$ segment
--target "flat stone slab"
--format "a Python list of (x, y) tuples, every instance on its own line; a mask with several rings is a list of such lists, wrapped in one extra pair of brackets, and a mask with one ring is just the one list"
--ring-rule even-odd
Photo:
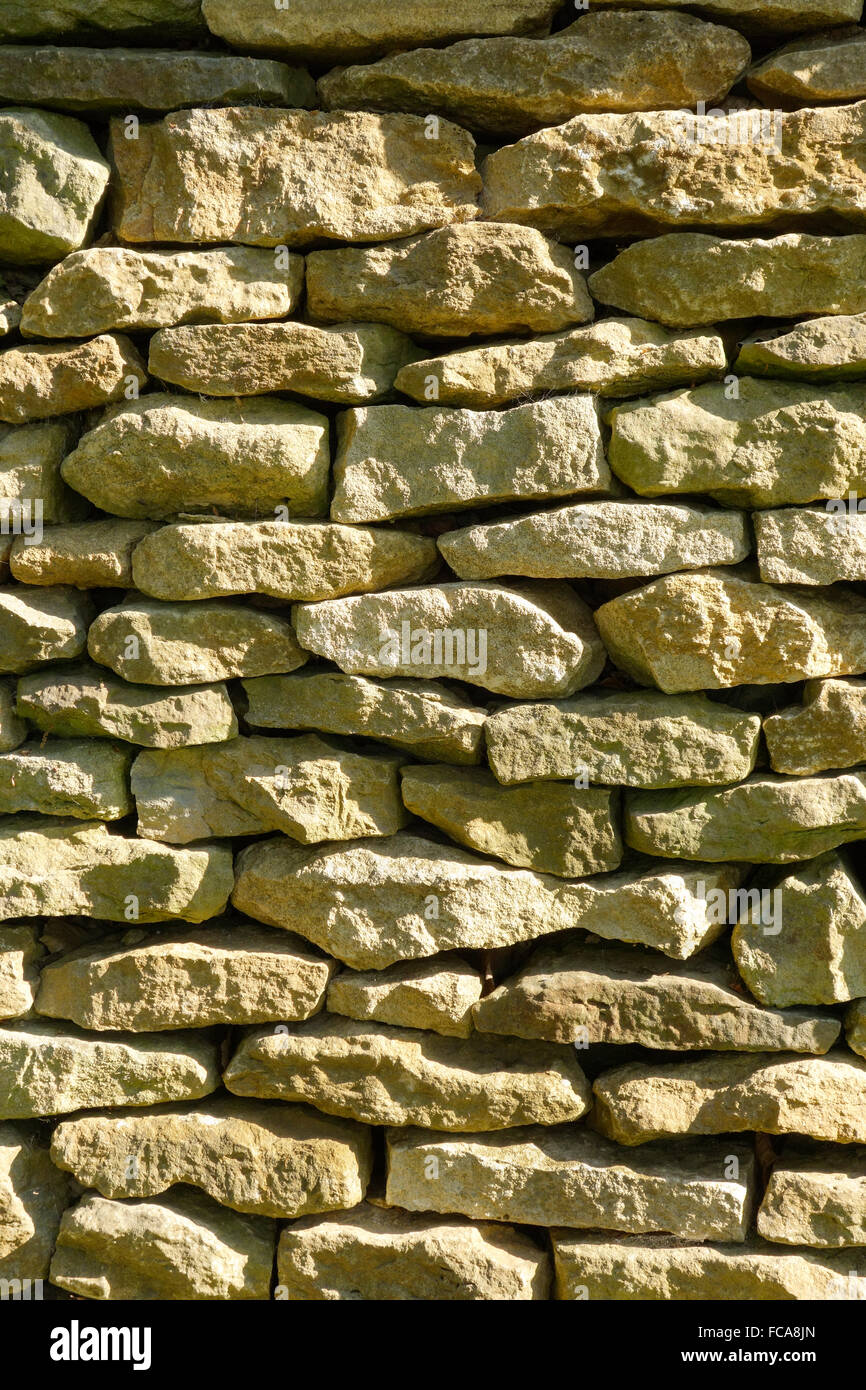
[(510, 865), (571, 878), (617, 869), (622, 859), (617, 793), (599, 788), (578, 789), (567, 782), (504, 788), (488, 770), (433, 766), (407, 766), (402, 773), (402, 798), (407, 810), (445, 831), (454, 840), (472, 850), (501, 859)]
[(478, 1031), (593, 1047), (597, 1044), (635, 1045), (657, 1050), (778, 1051), (826, 1053), (839, 1038), (840, 1022), (832, 1014), (806, 1009), (764, 1009), (743, 994), (736, 972), (725, 957), (706, 956), (684, 963), (674, 963), (641, 950), (617, 946), (554, 943), (537, 947), (524, 967), (476, 1005), (472, 1013)]
[(317, 601), (424, 580), (436, 572), (438, 557), (434, 539), (404, 531), (345, 526), (327, 522), (273, 521), (259, 522), (209, 522), (164, 526), (140, 542), (131, 561), (135, 587), (144, 593), (165, 600), (182, 601), (258, 593), (288, 600)]
[(122, 335), (105, 334), (81, 344), (54, 343), (13, 347), (0, 352), (0, 420), (15, 424), (92, 409), (127, 398), (130, 392), (146, 385), (147, 373), (144, 363), (131, 341)]
[(820, 1058), (782, 1054), (721, 1054), (705, 1058), (661, 1064), (631, 1063), (603, 1074), (594, 1084), (595, 1104), (592, 1124), (608, 1137), (629, 1146), (672, 1135), (732, 1133), (752, 1130), (767, 1134), (799, 1134), (843, 1144), (863, 1142), (866, 1137), (866, 1063), (841, 1047)]
[(387, 1200), (406, 1210), (463, 1214), (477, 1220), (513, 1221), (533, 1226), (597, 1227), (630, 1232), (670, 1231), (689, 1239), (740, 1242), (746, 1240), (755, 1181), (755, 1158), (750, 1146), (741, 1140), (685, 1139), (673, 1144), (646, 1145), (633, 1154), (581, 1125), (549, 1127), (533, 1126), (496, 1134), (449, 1136), (413, 1129), (387, 1131)]
[(132, 556), (134, 549), (155, 527), (153, 523), (112, 518), (46, 528), (40, 543), (35, 543), (35, 537), (16, 536), (10, 556), (10, 567), (13, 577), (21, 583), (43, 585), (67, 584), (77, 588), (133, 587)]
[(304, 1218), (283, 1230), (277, 1252), (278, 1297), (298, 1301), (330, 1301), (351, 1299), (397, 1301), (523, 1301), (548, 1298), (550, 1287), (549, 1257), (527, 1232), (492, 1223), (476, 1223), (417, 1215), (364, 1204), (338, 1216)]
[(746, 77), (750, 91), (767, 104), (793, 107), (840, 103), (859, 99), (866, 95), (866, 71), (864, 67), (864, 35), (862, 29), (854, 28), (793, 41), (753, 66)]
[[(806, 31), (859, 19), (858, 0), (666, 0), (666, 7), (678, 10), (699, 10), (707, 17), (719, 23), (729, 23), (749, 34), (759, 35)], [(641, 11), (654, 8), (657, 0), (625, 0), (625, 7)], [(611, 6), (622, 7), (623, 0), (594, 0), (595, 7), (601, 9)]]
[(40, 979), (39, 964), (45, 952), (40, 944), (38, 926), (18, 925), (13, 922), (0, 926), (0, 1019), (15, 1019), (28, 1015), (31, 1011)]
[(222, 508), (241, 515), (274, 513), (277, 507), (288, 506), (292, 515), (321, 515), (326, 509), (329, 466), (328, 421), (323, 415), (293, 402), (267, 397), (228, 402), (156, 393), (108, 409), (99, 424), (85, 434), (62, 464), (62, 476), (69, 485), (101, 509), (121, 516), (165, 518), (181, 512)]
[(862, 379), (866, 374), (866, 314), (854, 314), (811, 319), (791, 327), (762, 332), (745, 340), (734, 364), (734, 371), (749, 375), (817, 382)]
[(848, 768), (866, 761), (866, 680), (808, 680), (803, 688), (803, 705), (793, 705), (765, 718), (763, 727), (772, 769), (778, 773), (808, 775), (831, 768)]
[(0, 814), (30, 812), (81, 819), (118, 820), (132, 813), (135, 807), (128, 785), (133, 750), (102, 742), (95, 743), (85, 739), (69, 740), (29, 741), (13, 751), (0, 754)]
[(497, 1130), (529, 1123), (554, 1124), (582, 1117), (589, 1109), (589, 1086), (571, 1049), (511, 1039), (461, 1038), (324, 1014), (283, 1031), (253, 1030), (243, 1038), (224, 1075), (225, 1087), (234, 1094), (307, 1102), (326, 1112), (372, 1124), (409, 1124), (450, 1131)]
[(0, 37), (16, 40), (57, 35), (84, 37), (97, 32), (110, 39), (119, 37), (160, 38), (201, 36), (202, 22), (200, 0), (136, 0), (135, 13), (119, 10), (112, 0), (61, 0), (61, 3), (46, 3), (35, 9), (27, 5), (7, 5), (0, 21)]
[[(62, 1214), (71, 1197), (69, 1180), (55, 1168), (50, 1159), (45, 1137), (32, 1125), (1, 1123), (0, 1131), (0, 1277), (10, 1281), (46, 1280)], [(13, 1289), (4, 1294), (5, 1298), (16, 1297)], [(31, 1289), (29, 1297), (38, 1298), (39, 1294)]]
[(204, 1097), (219, 1087), (217, 1047), (212, 1037), (187, 1031), (134, 1038), (94, 1037), (69, 1024), (58, 1024), (40, 1018), (6, 1025), (0, 1028), (0, 1118), (13, 1119), (62, 1114), (93, 1107), (127, 1105), (139, 1106)]
[(861, 581), (866, 579), (866, 514), (830, 512), (826, 507), (791, 508), (753, 513), (759, 570), (762, 578), (769, 583), (817, 585), (826, 586), (842, 581)]
[(372, 241), (406, 236), (454, 221), (474, 221), (481, 181), (474, 164), (474, 142), (468, 133), (447, 121), (440, 122), (437, 140), (428, 139), (424, 117), (236, 107), (175, 112), (160, 122), (142, 123), (137, 141), (126, 140), (122, 118), (111, 120), (110, 152), (115, 171), (114, 231), (127, 242), (222, 243), (301, 247), (323, 240)]
[(406, 750), (421, 758), (460, 764), (481, 762), (483, 729), (487, 718), (486, 709), (464, 703), (445, 686), (431, 681), (377, 681), (326, 670), (305, 670), (286, 676), (261, 677), (242, 682), (249, 703), (245, 717), (247, 724), (261, 728), (317, 730), (349, 736), (364, 735)]
[(327, 1005), (329, 1012), (362, 1021), (370, 1020), (406, 1028), (424, 1029), (445, 1035), (468, 1038), (473, 1032), (472, 1006), (482, 998), (482, 976), (460, 956), (446, 954), (430, 960), (398, 962), (382, 971), (360, 971), (342, 970), (333, 978), (328, 988)]
[(607, 492), (612, 482), (604, 451), (597, 408), (590, 396), (564, 396), (518, 406), (510, 410), (486, 412), (392, 405), (349, 411), (339, 419), (331, 517), (337, 522), (368, 522), (523, 499)]
[[(146, 747), (169, 748), (222, 742), (238, 736), (237, 719), (224, 684), (192, 686), (175, 690), (129, 684), (93, 663), (79, 663), (35, 671), (18, 681), (17, 696), (19, 712), (36, 728), (60, 737), (115, 738)], [(23, 740), (26, 726), (20, 722)]]
[(654, 855), (711, 860), (742, 860), (752, 863), (784, 864), (808, 859), (847, 842), (866, 838), (866, 783), (853, 773), (839, 773), (792, 779), (760, 772), (736, 786), (716, 790), (634, 791), (626, 794), (623, 817), (623, 833), (626, 843), (636, 850)]
[(87, 337), (116, 330), (141, 331), (188, 323), (229, 322), (286, 317), (298, 306), (304, 287), (304, 258), (292, 253), (278, 263), (273, 251), (242, 247), (180, 251), (137, 251), (131, 248), (93, 247), (72, 253), (51, 269), (23, 302), (21, 322), (22, 332), (40, 337)]
[(69, 116), (19, 107), (0, 111), (0, 159), (4, 171), (3, 186), (0, 192), (0, 256), (4, 262), (29, 264), (56, 261), (83, 246), (92, 235), (107, 187), (110, 169), (86, 124)]
[(116, 1202), (88, 1192), (64, 1215), (51, 1268), (51, 1283), (79, 1297), (106, 1301), (178, 1301), (269, 1300), (276, 1232), (274, 1221), (230, 1211), (198, 1192), (184, 1191), (167, 1195), (158, 1201), (144, 1199)]
[(493, 774), (502, 784), (584, 777), (591, 784), (653, 788), (722, 784), (740, 781), (754, 769), (760, 732), (760, 717), (711, 701), (702, 694), (667, 695), (654, 691), (598, 691), (580, 693), (569, 700), (509, 705), (491, 714), (485, 726), (486, 751)]
[(526, 581), (506, 587), (492, 582), (449, 582), (417, 589), (405, 589), (296, 606), (292, 615), (300, 646), (335, 662), (346, 674), (432, 678), (450, 677), (512, 698), (569, 695), (595, 680), (603, 668), (606, 654), (588, 606), (565, 584)]
[(809, 1145), (805, 1140), (786, 1144), (784, 1155), (775, 1162), (757, 1217), (757, 1232), (767, 1240), (784, 1245), (804, 1245), (828, 1249), (866, 1246), (866, 1148), (857, 1145), (827, 1146)]
[(69, 659), (80, 656), (85, 650), (89, 623), (93, 610), (87, 597), (68, 586), (53, 586), (37, 589), (27, 585), (10, 584), (0, 588), (0, 672), (14, 674), (26, 673), (46, 662)]
[[(752, 548), (745, 513), (667, 502), (649, 503), (631, 499), (579, 503), (499, 522), (484, 523), (446, 533), (438, 539), (439, 548), (451, 569), (462, 579), (489, 579), (505, 574), (547, 579), (566, 578), (639, 578), (681, 570), (736, 564), (748, 557)], [(839, 578), (855, 577), (840, 573)]]

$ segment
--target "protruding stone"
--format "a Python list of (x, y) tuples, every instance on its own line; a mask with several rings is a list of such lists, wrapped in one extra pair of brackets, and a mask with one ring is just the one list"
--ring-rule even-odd
[(63, 660), (80, 656), (85, 648), (92, 609), (88, 598), (68, 587), (60, 586), (37, 589), (24, 585), (8, 585), (0, 588), (0, 672), (16, 674), (27, 672), (47, 661)]
[(62, 343), (13, 347), (0, 352), (0, 419), (16, 424), (90, 409), (129, 398), (147, 383), (145, 364), (130, 340), (122, 335), (103, 335), (89, 341), (72, 346)]
[(148, 521), (126, 521), (112, 518), (48, 528), (37, 542), (35, 537), (17, 536), (13, 544), (9, 562), (12, 574), (20, 583), (43, 585), (67, 584), (80, 589), (107, 587), (133, 587), (132, 556), (135, 547), (156, 527)]
[(10, 923), (0, 927), (0, 1019), (13, 1019), (26, 1016), (31, 1012), (39, 982), (39, 963), (44, 953), (39, 941), (39, 927)]
[(803, 1245), (825, 1249), (866, 1246), (866, 1148), (859, 1146), (819, 1146), (801, 1141), (786, 1145), (783, 1157), (775, 1162), (757, 1217), (757, 1232), (767, 1240), (784, 1245)]
[(424, 117), (236, 107), (176, 112), (159, 122), (141, 124), (137, 141), (126, 140), (122, 118), (112, 120), (110, 150), (116, 173), (114, 216), (116, 235), (129, 242), (230, 243), (299, 247), (322, 240), (376, 241), (409, 235), (451, 222), (474, 220), (481, 181), (474, 164), (474, 142), (469, 134), (449, 122), (438, 122), (437, 139), (430, 139)]
[(866, 680), (809, 680), (804, 687), (802, 705), (791, 706), (765, 718), (763, 727), (772, 769), (780, 774), (809, 775), (832, 768), (848, 768), (866, 762)]
[(761, 332), (746, 339), (734, 364), (734, 371), (749, 375), (820, 382), (863, 378), (866, 374), (866, 314), (840, 315), (809, 320), (790, 327)]
[(442, 955), (430, 961), (398, 962), (382, 971), (357, 972), (343, 969), (331, 982), (328, 990), (327, 1007), (330, 1012), (363, 1021), (369, 1020), (409, 1028), (423, 1029), (449, 1036), (468, 1038), (473, 1033), (472, 1006), (481, 999), (482, 975), (459, 956)]
[(866, 65), (864, 61), (864, 32), (860, 27), (797, 40), (783, 47), (755, 65), (748, 74), (748, 85), (753, 94), (769, 105), (791, 107), (833, 104), (856, 100), (866, 96)]
[(133, 812), (133, 801), (128, 787), (132, 752), (117, 745), (80, 739), (28, 742), (16, 750), (0, 754), (0, 814), (32, 812), (83, 819), (117, 820)]
[(842, 581), (866, 581), (866, 514), (856, 512), (842, 513), (818, 507), (802, 508), (793, 507), (754, 513), (753, 518), (757, 543), (757, 555), (761, 578), (770, 583), (826, 586)]
[(723, 784), (741, 781), (754, 769), (760, 733), (760, 718), (709, 700), (703, 694), (672, 696), (652, 691), (599, 691), (582, 693), (566, 701), (504, 706), (488, 719), (485, 729), (488, 758), (495, 777), (504, 784), (584, 777), (587, 782), (653, 788)]
[[(762, 35), (804, 31), (860, 20), (860, 0), (665, 0), (666, 7), (694, 11), (720, 23), (729, 23), (749, 34)], [(594, 6), (599, 9), (611, 6), (641, 10), (655, 8), (658, 0), (593, 0)]]
[(64, 484), (60, 470), (64, 457), (74, 445), (77, 435), (76, 422), (60, 418), (18, 426), (0, 425), (0, 518), (13, 521), (20, 517), (22, 533), (33, 539), (39, 522), (48, 525), (76, 520), (87, 514), (89, 508), (85, 500)]
[(244, 1037), (223, 1078), (232, 1094), (308, 1102), (322, 1110), (371, 1124), (410, 1124), (451, 1131), (497, 1130), (529, 1123), (553, 1124), (578, 1119), (589, 1109), (589, 1087), (571, 1049), (511, 1039), (459, 1038), (324, 1014), (276, 1034), (273, 1030), (253, 1030)]
[(113, 0), (62, 0), (58, 3), (45, 3), (36, 8), (19, 0), (6, 0), (0, 20), (0, 38), (17, 40), (57, 36), (81, 38), (99, 33), (110, 42), (112, 38), (124, 37), (159, 41), (202, 34), (201, 0), (136, 0), (134, 11), (118, 7)]
[(4, 170), (0, 188), (0, 260), (15, 263), (35, 263), (55, 261), (84, 245), (93, 232), (109, 179), (109, 167), (86, 124), (69, 116), (20, 107), (0, 110), (0, 166)]
[(57, 1171), (50, 1159), (46, 1139), (35, 1126), (0, 1123), (0, 1276), (4, 1281), (4, 1299), (32, 1299), (41, 1297), (41, 1290), (33, 1288), (33, 1282), (46, 1280), (62, 1214), (70, 1199), (70, 1185), (66, 1176)]

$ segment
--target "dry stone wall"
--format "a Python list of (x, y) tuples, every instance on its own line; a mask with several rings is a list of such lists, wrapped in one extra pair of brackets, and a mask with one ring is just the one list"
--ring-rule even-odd
[(0, 2), (0, 1294), (144, 1300), (776, 1300), (866, 1298), (866, 413), (866, 43), (861, 0), (462, 0), (291, 0), (65, 0), (61, 5)]

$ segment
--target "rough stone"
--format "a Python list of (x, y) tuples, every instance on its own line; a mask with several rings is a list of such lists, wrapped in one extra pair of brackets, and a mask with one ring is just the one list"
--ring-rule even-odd
[(757, 556), (761, 578), (770, 583), (815, 585), (826, 586), (841, 581), (861, 581), (866, 579), (866, 514), (855, 512), (841, 514), (819, 507), (809, 508), (788, 508), (754, 513), (753, 519), (757, 544)]
[(362, 1021), (371, 1020), (401, 1027), (422, 1029), (450, 1036), (468, 1038), (473, 1032), (472, 1006), (481, 999), (482, 979), (478, 971), (459, 956), (442, 955), (430, 961), (398, 962), (383, 971), (360, 972), (343, 970), (329, 984), (327, 999), (328, 1011)]
[(114, 0), (64, 0), (60, 3), (49, 3), (34, 7), (26, 0), (4, 0), (0, 22), (0, 38), (18, 40), (59, 35), (66, 38), (91, 36), (98, 33), (110, 40), (118, 37), (166, 39), (201, 34), (202, 24), (200, 0), (137, 0), (133, 9), (118, 6)]
[[(36, 728), (60, 737), (115, 738), (144, 747), (173, 748), (221, 742), (238, 736), (238, 725), (226, 687), (221, 684), (194, 686), (176, 690), (132, 685), (109, 674), (105, 669), (87, 662), (59, 669), (38, 670), (18, 682), (18, 710)], [(21, 724), (21, 740), (25, 735), (25, 726)]]
[(700, 1059), (664, 1063), (631, 1063), (603, 1074), (594, 1084), (593, 1124), (610, 1138), (629, 1146), (672, 1135), (730, 1133), (754, 1130), (766, 1134), (794, 1133), (839, 1143), (862, 1143), (866, 1137), (866, 1063), (841, 1047), (820, 1058), (779, 1054), (720, 1054)]
[[(54, 1165), (73, 1174), (85, 1186), (97, 1189), (105, 1198), (157, 1197), (178, 1183), (200, 1188), (220, 1204), (245, 1213), (287, 1218), (352, 1207), (364, 1197), (372, 1166), (372, 1131), (367, 1127), (329, 1117), (303, 1105), (270, 1104), (220, 1095), (210, 1099), (147, 1111), (115, 1110), (61, 1122), (53, 1131), (51, 1152)], [(134, 1176), (129, 1175), (129, 1157), (133, 1153), (138, 1160)]]
[(68, 1113), (86, 1108), (121, 1105), (146, 1106), (166, 1101), (201, 1098), (219, 1086), (216, 1043), (210, 1037), (189, 1031), (135, 1038), (95, 1037), (67, 1024), (59, 1025), (40, 1018), (0, 1027), (0, 1118), (26, 1118)]
[(571, 396), (524, 404), (505, 411), (484, 411), (390, 405), (349, 411), (340, 418), (334, 471), (335, 489), (330, 513), (334, 521), (353, 523), (453, 510), (526, 498), (547, 498), (578, 493), (603, 493), (610, 488), (612, 479), (605, 456), (596, 404), (587, 396)]
[(64, 586), (48, 587), (37, 590), (25, 585), (7, 585), (0, 588), (0, 672), (16, 674), (27, 672), (44, 662), (76, 657), (84, 652), (92, 609), (88, 599), (73, 589)]
[(329, 329), (295, 322), (192, 326), (162, 329), (150, 342), (149, 367), (153, 376), (192, 391), (216, 397), (254, 396), (273, 391), (288, 391), (340, 404), (361, 404), (390, 397), (399, 369), (418, 356), (418, 350), (406, 335), (381, 324), (348, 324)]
[(409, 532), (355, 527), (313, 521), (261, 522), (192, 523), (162, 527), (138, 545), (131, 564), (136, 588), (145, 593), (164, 600), (192, 600), (255, 593), (288, 600), (319, 601), (428, 579), (437, 569), (438, 556), (434, 539)]
[(272, 251), (237, 246), (207, 250), (138, 252), (130, 248), (96, 247), (75, 252), (50, 270), (23, 303), (21, 325), (23, 333), (43, 337), (86, 337), (115, 330), (140, 331), (191, 323), (220, 323), (285, 317), (297, 307), (303, 290), (304, 272), (303, 257), (291, 254), (278, 264)]
[(19, 326), (21, 319), (21, 306), (14, 300), (0, 301), (0, 337), (6, 337)]
[(760, 733), (760, 718), (712, 701), (702, 694), (671, 696), (652, 691), (595, 691), (580, 694), (567, 701), (508, 706), (491, 715), (485, 726), (487, 753), (494, 776), (504, 784), (585, 776), (587, 782), (653, 788), (723, 784), (741, 781), (754, 769)]
[(817, 382), (861, 379), (866, 375), (866, 314), (853, 315), (838, 315), (810, 320), (793, 326), (761, 332), (746, 339), (734, 364), (734, 371), (755, 376), (765, 376), (780, 379), (795, 379)]
[(603, 669), (605, 653), (588, 608), (568, 586), (527, 581), (507, 587), (491, 582), (457, 582), (296, 606), (293, 618), (299, 642), (308, 650), (334, 661), (346, 674), (432, 678), (448, 677), (516, 698), (568, 695), (594, 681)]
[[(632, 1154), (583, 1126), (542, 1127), (534, 1126), (496, 1134), (478, 1134), (455, 1137), (411, 1129), (388, 1131), (387, 1200), (407, 1210), (459, 1213), (478, 1220), (514, 1221), (531, 1226), (597, 1227), (628, 1232), (671, 1231), (689, 1239), (741, 1242), (746, 1239), (755, 1180), (755, 1159), (750, 1147), (742, 1141), (685, 1139), (674, 1145), (648, 1145)], [(730, 1157), (738, 1159), (738, 1176), (730, 1177)], [(436, 1178), (427, 1177), (434, 1159)]]
[(152, 841), (113, 834), (101, 823), (23, 815), (5, 818), (0, 824), (0, 921), (18, 918), (53, 916), (100, 918), (115, 922), (202, 921), (223, 912), (233, 883), (231, 848), (215, 844), (180, 850)]
[(617, 793), (598, 788), (579, 789), (567, 782), (504, 788), (489, 771), (479, 768), (453, 768), (441, 766), (412, 766), (402, 769), (402, 798), (409, 811), (445, 831), (452, 839), (469, 848), (502, 860), (513, 866), (566, 877), (579, 877), (618, 868), (622, 858), (622, 845), (619, 832)]
[(116, 171), (114, 222), (117, 235), (128, 242), (229, 243), (300, 247), (322, 240), (373, 241), (409, 235), (451, 222), (474, 220), (481, 181), (474, 164), (474, 142), (468, 133), (448, 122), (440, 122), (437, 140), (428, 139), (425, 118), (409, 115), (378, 115), (365, 112), (333, 113), (238, 107), (175, 112), (160, 122), (142, 123), (137, 141), (126, 140), (121, 118), (112, 119), (110, 151)]
[(8, 108), (0, 112), (0, 167), (3, 171), (0, 183), (0, 257), (4, 262), (33, 263), (56, 261), (85, 244), (93, 231), (109, 180), (109, 166), (86, 125), (70, 116), (24, 108)]
[[(58, 1172), (50, 1160), (47, 1143), (34, 1126), (4, 1123), (0, 1127), (0, 1270), (0, 1276), (6, 1280), (47, 1280), (51, 1257), (63, 1211), (70, 1199), (70, 1186), (66, 1176)], [(20, 1290), (20, 1297), (40, 1297), (31, 1289), (28, 1294)], [(4, 1292), (4, 1298), (15, 1297), (15, 1292)]]
[(276, 1232), (274, 1221), (227, 1210), (199, 1192), (184, 1190), (156, 1201), (144, 1199), (116, 1202), (88, 1192), (64, 1214), (51, 1267), (51, 1282), (77, 1296), (95, 1300), (128, 1301), (192, 1300), (196, 1301), (269, 1300)]
[(429, 681), (376, 681), (337, 672), (311, 670), (284, 676), (259, 677), (242, 683), (248, 700), (245, 721), (254, 727), (313, 730), (348, 736), (364, 735), (415, 754), (419, 758), (458, 764), (473, 764), (481, 761), (486, 710), (466, 703), (443, 685)]
[(0, 1019), (13, 1019), (25, 1016), (31, 1012), (39, 982), (39, 963), (44, 953), (39, 941), (39, 927), (11, 923), (0, 927)]
[[(666, 7), (694, 11), (718, 22), (732, 24), (750, 34), (762, 35), (813, 30), (828, 25), (841, 24), (860, 19), (860, 0), (665, 0)], [(593, 0), (594, 7), (601, 9), (610, 6), (634, 9), (654, 8), (659, 0)]]
[(289, 672), (304, 664), (307, 655), (299, 646), (290, 623), (275, 614), (216, 600), (192, 604), (164, 604), (151, 600), (139, 600), (106, 609), (91, 625), (88, 636), (88, 651), (93, 660), (112, 669), (116, 675), (134, 682), (159, 686), (188, 685), (237, 677)]
[(42, 1015), (72, 1021), (84, 1029), (99, 1031), (153, 1032), (176, 1028), (205, 1028), (215, 1025), (241, 1025), (309, 1017), (323, 1007), (327, 984), (336, 967), (297, 938), (249, 923), (229, 922), (224, 925), (209, 923), (203, 928), (146, 937), (140, 941), (104, 938), (92, 946), (83, 946), (43, 968), (36, 1010)]
[(438, 539), (439, 548), (451, 569), (462, 579), (489, 579), (503, 574), (541, 578), (630, 578), (739, 562), (748, 557), (752, 547), (745, 514), (674, 502), (647, 503), (632, 499), (580, 503), (497, 522), (485, 523), (447, 533)]
[(719, 570), (668, 576), (605, 603), (593, 616), (613, 662), (641, 684), (652, 684), (669, 693), (726, 688), (749, 683), (759, 685), (792, 682), (815, 677), (866, 672), (866, 600), (855, 590), (841, 587), (823, 591), (805, 587), (776, 587), (758, 582), (750, 573)]
[(14, 682), (9, 681), (0, 681), (0, 753), (10, 751), (20, 746), (24, 741), (28, 734), (27, 724), (16, 714), (16, 699)]
[(859, 27), (797, 40), (783, 47), (752, 67), (748, 74), (748, 85), (753, 94), (769, 105), (790, 107), (832, 104), (855, 100), (866, 96), (866, 66), (864, 62), (864, 32)]
[(132, 555), (135, 548), (155, 527), (151, 522), (117, 520), (113, 518), (48, 528), (38, 542), (35, 537), (18, 536), (13, 543), (10, 559), (12, 576), (21, 583), (41, 585), (69, 585), (82, 589), (106, 587), (133, 587)]
[(204, 400), (158, 393), (108, 409), (101, 422), (83, 436), (76, 449), (63, 461), (62, 474), (66, 482), (97, 506), (118, 516), (162, 518), (183, 512), (222, 507), (241, 514), (273, 513), (277, 506), (288, 505), (292, 514), (317, 515), (326, 510), (329, 465), (328, 420), (319, 413), (291, 401), (265, 397), (241, 401)]
[(866, 1000), (861, 999), (851, 1004), (846, 1011), (844, 1020), (845, 1024), (846, 1040), (850, 1049), (861, 1057), (866, 1058)]
[(123, 336), (104, 335), (80, 344), (56, 343), (15, 347), (0, 352), (0, 419), (13, 424), (86, 410), (122, 399), (146, 384), (147, 374), (141, 357), (129, 339)]
[(84, 819), (118, 820), (134, 810), (129, 788), (129, 773), (132, 755), (131, 750), (112, 744), (81, 739), (27, 742), (15, 751), (0, 753), (0, 813), (33, 812)]
[(808, 859), (847, 842), (866, 838), (866, 783), (853, 773), (840, 773), (793, 779), (760, 772), (735, 786), (715, 790), (635, 791), (626, 794), (623, 821), (625, 843), (640, 851), (656, 855), (713, 861), (738, 860), (755, 863), (790, 863)]
[(473, 1014), (479, 1032), (541, 1039), (557, 1043), (632, 1045), (667, 1051), (781, 1051), (826, 1053), (838, 1039), (841, 1027), (836, 1017), (803, 1008), (790, 1010), (764, 1009), (743, 995), (738, 978), (728, 959), (702, 956), (696, 961), (676, 964), (642, 950), (618, 946), (558, 942), (539, 946), (524, 967), (476, 1005)]
[(714, 331), (674, 332), (640, 319), (608, 318), (589, 326), (534, 338), (482, 344), (410, 363), (396, 377), (396, 388), (419, 401), (429, 401), (432, 391), (441, 404), (488, 409), (528, 395), (567, 391), (585, 391), (622, 398), (649, 391), (691, 384), (720, 375), (727, 362), (723, 341)]
[(553, 1124), (578, 1119), (589, 1109), (589, 1086), (571, 1050), (542, 1043), (476, 1036), (466, 1039), (324, 1014), (281, 1032), (254, 1030), (243, 1038), (224, 1075), (225, 1086), (234, 1094), (308, 1102), (321, 1110), (372, 1124), (409, 1124), (450, 1131), (496, 1130), (529, 1123)]
[(208, 836), (233, 836), (278, 830), (303, 844), (395, 833), (407, 820), (400, 797), (398, 771), (401, 759), (397, 753), (362, 754), (344, 749), (314, 734), (285, 739), (262, 737), (239, 738), (225, 744), (140, 753), (132, 770), (132, 789), (136, 799), (139, 833), (159, 840), (183, 844)]
[(757, 1217), (757, 1232), (767, 1240), (785, 1245), (804, 1245), (827, 1249), (866, 1245), (866, 1148), (855, 1146), (820, 1146), (800, 1143), (786, 1145), (783, 1157), (775, 1163)]
[(14, 522), (19, 516), (33, 531), (40, 518), (45, 525), (77, 520), (89, 510), (87, 502), (64, 484), (60, 470), (63, 459), (74, 444), (77, 433), (74, 422), (63, 418), (18, 426), (0, 425), (0, 517)]
[(803, 704), (791, 706), (765, 718), (763, 727), (771, 765), (778, 774), (809, 775), (832, 768), (848, 768), (866, 762), (866, 680), (808, 680), (803, 688)]
[[(355, 319), (385, 323), (409, 333), (450, 337), (515, 332), (546, 332), (591, 320), (595, 310), (571, 251), (529, 228), (488, 223), (472, 223), (444, 227), (417, 237), (373, 247), (312, 251), (306, 261), (307, 307), (314, 319), (340, 323)], [(449, 51), (422, 50), (429, 57), (448, 60)]]

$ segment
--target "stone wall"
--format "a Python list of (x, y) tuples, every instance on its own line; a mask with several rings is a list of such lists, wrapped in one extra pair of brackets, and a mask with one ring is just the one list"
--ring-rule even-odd
[(69, 0), (38, 5), (0, 0), (0, 560), (0, 1294), (103, 1299), (836, 1299), (866, 1296), (866, 568), (866, 40), (859, 0), (592, 0), (588, 7), (549, 0), (291, 0)]

